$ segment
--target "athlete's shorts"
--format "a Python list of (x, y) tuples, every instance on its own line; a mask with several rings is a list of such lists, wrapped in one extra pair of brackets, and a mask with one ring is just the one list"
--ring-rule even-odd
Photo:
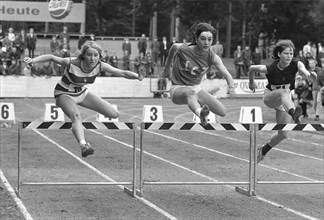
[(193, 90), (197, 93), (196, 94), (198, 94), (198, 92), (202, 90), (201, 84), (193, 86), (179, 85), (172, 85), (170, 89), (170, 96), (171, 100), (173, 100), (173, 96), (175, 91), (179, 88), (188, 88)]
[(57, 96), (56, 95), (56, 100), (61, 96), (65, 96), (70, 98), (77, 104), (81, 103), (85, 98), (89, 92), (88, 88), (87, 90), (86, 88), (83, 93), (82, 91), (82, 93), (77, 95), (67, 94), (61, 94)]
[[(267, 94), (271, 93), (273, 90), (269, 90), (268, 88), (265, 88), (264, 93), (264, 97), (268, 95)], [(275, 108), (276, 110), (281, 111), (285, 111), (285, 109), (283, 105), (281, 104), (279, 107)], [(287, 88), (282, 89), (286, 91), (285, 92), (289, 93), (290, 95), (290, 90), (291, 89)], [(291, 96), (290, 97), (291, 99)]]

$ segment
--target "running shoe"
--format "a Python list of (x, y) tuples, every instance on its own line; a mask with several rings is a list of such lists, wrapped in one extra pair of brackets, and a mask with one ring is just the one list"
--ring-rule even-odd
[(208, 106), (206, 105), (205, 105), (201, 108), (200, 117), (202, 126), (206, 126), (208, 124), (207, 119), (208, 114), (209, 116), (210, 111)]
[(263, 155), (262, 154), (262, 150), (263, 146), (258, 146), (257, 152), (258, 150), (257, 155), (257, 164), (258, 164), (263, 160), (265, 156)]
[(295, 123), (300, 124), (300, 120), (299, 118), (302, 114), (302, 110), (301, 106), (297, 105), (297, 106), (294, 111), (292, 115), (292, 119), (293, 119)]
[(88, 155), (92, 155), (94, 153), (94, 149), (92, 148), (91, 147), (89, 143), (84, 144), (86, 145), (81, 145), (81, 149), (82, 157), (87, 157)]

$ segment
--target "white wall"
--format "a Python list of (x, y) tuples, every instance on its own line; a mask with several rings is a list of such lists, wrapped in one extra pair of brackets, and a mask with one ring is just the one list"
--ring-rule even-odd
[[(19, 76), (20, 77), (10, 76), (0, 76), (0, 98), (39, 98), (53, 97), (53, 93), (56, 83), (59, 81), (60, 77), (53, 77), (49, 78), (43, 77)], [(95, 84), (89, 85), (89, 89), (100, 96), (105, 98), (120, 97), (148, 98), (153, 97), (153, 93), (151, 93), (150, 86), (152, 84), (152, 90), (157, 90), (157, 78), (152, 79), (151, 84), (149, 78), (146, 78), (142, 81), (132, 80), (116, 77), (97, 77)], [(227, 97), (227, 84), (225, 80), (219, 79), (207, 80), (203, 81), (203, 88), (210, 91), (218, 87), (220, 88), (216, 95), (221, 98)], [(170, 88), (170, 82), (168, 82), (167, 88)]]

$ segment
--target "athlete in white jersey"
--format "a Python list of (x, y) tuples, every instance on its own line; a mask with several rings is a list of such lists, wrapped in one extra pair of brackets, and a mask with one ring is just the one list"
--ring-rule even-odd
[(52, 55), (51, 54), (43, 55), (33, 58), (26, 57), (24, 61), (30, 65), (41, 62), (52, 61), (65, 67), (64, 74), (61, 79), (55, 87), (54, 96), (56, 100), (56, 105), (61, 108), (64, 112), (72, 121), (72, 131), (80, 146), (81, 150), (82, 156), (85, 157), (94, 153), (94, 149), (90, 145), (85, 139), (81, 115), (77, 105), (93, 110), (109, 118), (116, 118), (120, 115), (113, 107), (112, 105), (94, 93), (88, 91), (87, 84), (92, 84), (95, 80), (95, 79), (102, 71), (111, 73), (118, 76), (130, 79), (135, 79), (142, 80), (144, 76), (140, 76), (136, 73), (115, 68), (105, 62), (99, 61), (102, 56), (102, 49), (95, 41), (88, 41), (82, 46), (79, 57), (73, 58), (63, 58)]
[[(201, 118), (201, 122), (203, 126), (207, 125), (206, 117), (208, 116), (210, 110), (217, 115), (224, 117), (226, 114), (226, 109), (224, 105), (212, 95), (210, 94), (201, 87), (201, 82), (205, 74), (209, 71), (211, 66), (215, 65), (224, 76), (229, 86), (230, 93), (233, 93), (234, 87), (234, 82), (232, 76), (225, 67), (221, 59), (210, 49), (214, 39), (216, 31), (209, 23), (199, 23), (191, 28), (192, 32), (192, 43), (189, 45), (183, 43), (181, 44), (177, 43), (173, 44), (168, 55), (163, 75), (171, 79), (172, 85), (170, 93), (173, 103), (181, 105), (186, 104), (197, 116)], [(170, 70), (172, 63), (172, 72), (170, 75)]]

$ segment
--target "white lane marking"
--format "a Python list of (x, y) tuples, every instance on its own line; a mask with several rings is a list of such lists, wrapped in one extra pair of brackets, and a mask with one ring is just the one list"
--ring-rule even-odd
[(10, 184), (7, 179), (4, 175), (1, 169), (0, 172), (0, 178), (4, 184), (11, 196), (14, 200), (18, 207), (20, 211), (26, 220), (33, 220), (33, 219), (29, 213), (21, 200), (21, 199), (18, 198), (15, 192), (15, 191)]
[[(217, 182), (219, 181), (215, 179), (198, 172), (190, 168), (185, 167), (173, 162), (153, 154), (146, 151), (143, 151), (143, 153), (148, 155), (152, 157), (172, 165), (204, 178), (205, 178), (213, 182)], [(274, 206), (282, 208), (288, 212), (290, 212), (301, 217), (311, 220), (318, 220), (318, 219), (300, 212), (290, 208), (284, 206), (280, 204), (266, 199), (259, 196), (256, 196), (259, 200)], [(118, 140), (112, 137), (103, 134), (94, 130), (91, 130), (91, 131), (104, 137), (126, 146), (130, 148), (133, 148), (133, 146)], [(235, 189), (235, 187), (228, 185), (223, 185), (226, 187), (233, 189)], [(139, 149), (136, 150), (139, 151)]]
[[(298, 156), (307, 158), (316, 160), (323, 161), (323, 159), (307, 155), (301, 154), (286, 150), (283, 150), (278, 148), (274, 148), (271, 150), (274, 150), (284, 152), (289, 154), (298, 155)], [(229, 139), (231, 140), (240, 142), (249, 144), (251, 142), (240, 140), (241, 139), (232, 138), (227, 136), (219, 135), (217, 134), (204, 131), (196, 131), (199, 132), (215, 136), (220, 137), (225, 139)], [(316, 143), (308, 142), (308, 144), (318, 144)]]
[(302, 217), (306, 219), (313, 220), (320, 220), (320, 219), (310, 216), (300, 212), (287, 207), (281, 205), (275, 202), (273, 202), (264, 198), (260, 196), (255, 196), (255, 198), (257, 198), (259, 200), (269, 204), (275, 206), (279, 208), (281, 208), (289, 212), (291, 212)]
[[(180, 139), (175, 138), (165, 135), (161, 134), (148, 130), (146, 130), (146, 132), (166, 138), (179, 142), (183, 143), (184, 144), (191, 145), (195, 147), (209, 151), (226, 156), (240, 160), (245, 162), (249, 162), (249, 160), (234, 156), (230, 154), (225, 153), (212, 149), (205, 147), (201, 145), (190, 143), (186, 141), (184, 141)], [(293, 176), (309, 180), (310, 181), (318, 181), (304, 176), (280, 169), (265, 165), (261, 164), (258, 165), (261, 166), (280, 172), (289, 174)]]
[[(86, 162), (74, 154), (57, 143), (51, 139), (49, 137), (34, 129), (32, 130), (41, 136), (48, 141), (55, 145), (59, 148), (64, 151), (77, 160), (81, 163), (89, 168), (107, 180), (113, 182), (117, 182), (111, 178), (100, 171), (96, 168), (90, 164)], [(176, 218), (167, 212), (160, 208), (154, 204), (143, 198), (136, 197), (138, 199), (155, 210), (169, 219), (175, 220), (178, 218)], [(118, 185), (119, 188), (124, 189), (124, 186), (120, 185)]]

